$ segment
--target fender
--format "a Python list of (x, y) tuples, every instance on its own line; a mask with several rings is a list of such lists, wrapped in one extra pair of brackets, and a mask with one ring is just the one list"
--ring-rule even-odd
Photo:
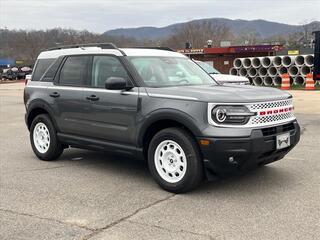
[(46, 111), (49, 115), (57, 132), (59, 132), (59, 129), (56, 121), (54, 117), (55, 115), (52, 109), (49, 105), (48, 103), (41, 99), (34, 99), (36, 100), (32, 100), (28, 105), (27, 111), (26, 114), (26, 123), (29, 129), (28, 122), (29, 116), (31, 112), (35, 109), (42, 109)]
[(154, 110), (156, 111), (150, 113), (146, 116), (144, 118), (141, 122), (143, 123), (142, 125), (138, 127), (137, 133), (137, 139), (138, 147), (144, 146), (143, 145), (143, 139), (145, 134), (150, 126), (154, 123), (161, 120), (170, 120), (175, 121), (183, 125), (191, 131), (194, 136), (199, 136), (201, 135), (201, 131), (199, 127), (195, 123), (198, 121), (191, 116), (179, 110), (173, 109), (160, 109), (158, 110)]

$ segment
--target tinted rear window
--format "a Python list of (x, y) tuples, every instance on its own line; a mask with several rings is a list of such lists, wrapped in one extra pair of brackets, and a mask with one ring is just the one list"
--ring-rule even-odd
[(62, 68), (61, 67), (60, 78), (59, 84), (64, 85), (81, 86), (86, 85), (86, 81), (88, 70), (88, 65), (90, 58), (91, 57), (85, 56), (73, 56), (67, 58)]
[(36, 64), (35, 69), (32, 75), (32, 81), (40, 81), (41, 78), (46, 71), (49, 67), (54, 61), (56, 59), (38, 59)]
[(62, 57), (61, 57), (57, 59), (49, 66), (49, 67), (44, 74), (41, 79), (41, 81), (47, 82), (51, 82), (53, 81), (57, 71), (61, 63)]

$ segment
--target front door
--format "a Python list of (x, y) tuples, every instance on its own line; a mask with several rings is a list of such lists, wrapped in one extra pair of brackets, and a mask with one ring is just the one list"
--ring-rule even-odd
[(138, 88), (136, 87), (128, 91), (114, 90), (109, 90), (105, 89), (105, 81), (110, 77), (121, 77), (129, 81), (131, 81), (129, 76), (126, 70), (118, 58), (114, 56), (109, 56), (104, 55), (100, 56), (94, 56), (92, 62), (92, 67), (91, 82), (89, 87), (84, 89), (84, 99), (86, 102), (85, 118), (88, 124), (88, 130), (87, 134), (89, 137), (93, 137), (122, 144), (133, 144), (134, 142), (136, 119), (138, 100)]

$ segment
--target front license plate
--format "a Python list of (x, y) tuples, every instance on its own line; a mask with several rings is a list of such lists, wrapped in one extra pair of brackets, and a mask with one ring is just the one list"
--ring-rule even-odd
[(276, 138), (277, 149), (281, 149), (286, 148), (290, 146), (290, 133), (286, 133), (284, 134), (278, 135)]

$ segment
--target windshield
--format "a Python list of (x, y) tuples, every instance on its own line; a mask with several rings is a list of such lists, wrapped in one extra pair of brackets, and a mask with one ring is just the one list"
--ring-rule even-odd
[(129, 59), (134, 66), (144, 82), (148, 86), (155, 87), (179, 86), (184, 85), (215, 85), (217, 84), (207, 73), (191, 60), (187, 58), (161, 57), (129, 57)]
[(210, 65), (208, 63), (200, 61), (196, 61), (197, 64), (204, 69), (207, 73), (212, 74), (220, 74), (220, 72)]

